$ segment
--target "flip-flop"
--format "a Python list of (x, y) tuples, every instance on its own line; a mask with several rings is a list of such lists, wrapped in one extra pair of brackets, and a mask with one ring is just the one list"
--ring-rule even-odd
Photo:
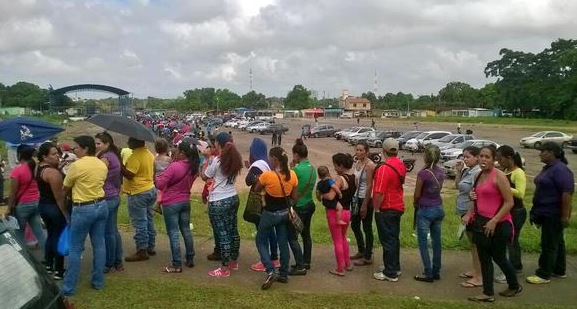
[(477, 296), (469, 297), (468, 300), (476, 302), (482, 302), (493, 303), (495, 300), (495, 298), (490, 296), (482, 295)]
[(481, 284), (477, 284), (470, 281), (463, 281), (465, 282), (461, 282), (460, 286), (464, 288), (476, 288), (484, 286)]
[(336, 270), (329, 270), (329, 273), (336, 276), (343, 277), (345, 276), (344, 272), (339, 272)]
[(464, 279), (468, 279), (473, 278), (473, 275), (471, 273), (467, 272), (462, 272), (464, 273), (459, 274), (459, 277)]

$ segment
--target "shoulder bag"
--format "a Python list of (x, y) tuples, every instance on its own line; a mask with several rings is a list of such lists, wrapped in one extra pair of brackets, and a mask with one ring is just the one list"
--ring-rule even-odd
[(290, 200), (290, 197), (286, 195), (286, 191), (285, 191), (283, 183), (279, 174), (275, 170), (275, 173), (277, 176), (279, 180), (281, 188), (287, 204), (288, 210), (288, 216), (292, 226), (295, 230), (298, 233), (302, 233), (303, 229), (304, 229), (304, 225), (302, 221), (294, 209)]

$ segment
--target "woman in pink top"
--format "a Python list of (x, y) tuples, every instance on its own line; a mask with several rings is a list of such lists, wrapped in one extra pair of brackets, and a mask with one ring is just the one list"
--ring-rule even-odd
[(481, 267), (483, 282), (483, 295), (471, 297), (468, 300), (480, 302), (494, 302), (493, 280), (494, 276), (493, 260), (505, 274), (508, 285), (508, 289), (498, 294), (504, 297), (514, 297), (522, 291), (522, 287), (518, 282), (515, 270), (506, 255), (507, 243), (512, 240), (513, 228), (510, 211), (514, 204), (509, 182), (504, 173), (493, 167), (497, 150), (493, 147), (489, 146), (481, 148), (480, 155), (480, 162), (481, 172), (475, 181), (474, 189), (471, 193), (471, 199), (475, 201), (475, 206), (466, 214), (467, 218), (471, 218), (469, 222), (473, 231), (473, 240), (477, 247)]
[(8, 204), (9, 208), (8, 212), (16, 217), (20, 228), (18, 234), (24, 242), (24, 230), (27, 224), (29, 224), (39, 244), (40, 248), (44, 249), (45, 240), (44, 233), (42, 229), (40, 215), (38, 207), (40, 196), (38, 186), (35, 178), (36, 164), (33, 158), (35, 151), (34, 147), (24, 144), (17, 147), (17, 155), (19, 162), (10, 175), (11, 181), (9, 200)]
[(182, 273), (182, 262), (180, 248), (179, 232), (182, 234), (185, 245), (186, 266), (190, 268), (194, 267), (194, 263), (193, 259), (195, 254), (192, 234), (190, 230), (190, 216), (191, 210), (190, 203), (191, 187), (199, 172), (199, 158), (196, 146), (183, 141), (176, 149), (174, 155), (174, 160), (161, 175), (156, 176), (156, 187), (163, 192), (162, 197), (161, 204), (163, 208), (163, 214), (171, 248), (172, 258), (172, 262), (170, 266), (166, 266), (163, 271), (167, 273)]

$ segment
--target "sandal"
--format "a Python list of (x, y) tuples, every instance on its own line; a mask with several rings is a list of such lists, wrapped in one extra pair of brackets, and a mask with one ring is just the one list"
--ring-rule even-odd
[(372, 265), (373, 261), (371, 260), (367, 260), (363, 258), (363, 259), (356, 261), (354, 263), (355, 266), (365, 266)]
[(491, 296), (484, 295), (481, 295), (477, 296), (469, 297), (468, 300), (476, 302), (484, 302), (491, 303), (495, 301), (495, 298)]
[(478, 284), (473, 282), (469, 280), (460, 283), (460, 286), (464, 288), (476, 288), (484, 286), (482, 284)]
[(168, 273), (182, 273), (182, 268), (180, 267), (166, 266), (165, 268), (164, 266), (163, 272)]
[(336, 270), (329, 270), (329, 273), (336, 276), (343, 277), (345, 276), (345, 273), (344, 272), (340, 272)]
[(468, 279), (474, 278), (473, 277), (473, 275), (469, 272), (464, 272), (460, 274), (459, 273), (459, 278)]

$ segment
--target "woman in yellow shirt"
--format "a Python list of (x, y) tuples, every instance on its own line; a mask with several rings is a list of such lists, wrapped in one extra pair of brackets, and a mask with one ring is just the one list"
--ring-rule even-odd
[[(515, 269), (518, 273), (522, 271), (521, 250), (519, 242), (520, 233), (527, 217), (527, 211), (524, 205), (523, 201), (526, 189), (526, 178), (521, 157), (512, 147), (505, 145), (497, 148), (497, 160), (503, 171), (509, 180), (514, 200), (514, 205), (511, 211), (514, 229), (514, 236), (513, 241), (508, 244), (508, 251), (509, 259)], [(501, 277), (496, 279), (500, 282)]]

